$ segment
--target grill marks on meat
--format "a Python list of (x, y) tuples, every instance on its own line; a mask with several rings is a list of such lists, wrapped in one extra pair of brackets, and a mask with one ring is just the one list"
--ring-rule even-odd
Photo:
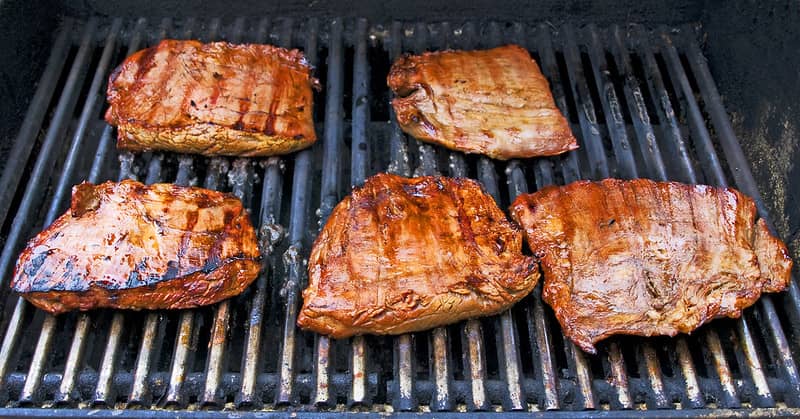
[(126, 59), (110, 76), (107, 97), (110, 104), (105, 120), (118, 127), (118, 147), (132, 151), (161, 150), (208, 155), (261, 156), (285, 154), (310, 146), (316, 139), (312, 118), (313, 98), (312, 89), (318, 83), (311, 75), (311, 69), (301, 52), (267, 45), (251, 44), (236, 45), (223, 42), (204, 44), (197, 41), (164, 40), (157, 45), (137, 52)]
[(392, 102), (399, 124), (404, 131), (420, 140), (435, 143), (453, 150), (483, 154), (500, 160), (555, 155), (579, 148), (567, 121), (556, 106), (548, 83), (536, 63), (525, 49), (514, 44), (488, 50), (431, 52), (420, 55), (406, 55), (398, 59), (391, 68), (387, 81), (393, 92), (398, 95)]
[(535, 193), (519, 196), (511, 208), (512, 218), (523, 226), (529, 246), (541, 259), (544, 276), (543, 298), (553, 308), (566, 336), (585, 351), (595, 353), (594, 343), (615, 334), (650, 336), (689, 333), (715, 317), (740, 317), (742, 309), (752, 305), (763, 292), (780, 292), (788, 285), (792, 263), (784, 244), (770, 233), (763, 219), (756, 222), (756, 209), (752, 200), (734, 189), (645, 180), (607, 179), (599, 182), (581, 181), (562, 187), (547, 187)]
[(179, 309), (211, 304), (241, 293), (257, 276), (260, 268), (256, 235), (241, 202), (233, 196), (205, 189), (164, 184), (144, 185), (130, 179), (118, 183), (110, 182), (98, 185), (83, 183), (74, 187), (70, 210), (30, 241), (19, 258), (11, 286), (32, 304), (51, 313), (107, 307), (125, 309)]
[(493, 200), (474, 180), (436, 177), (405, 178), (388, 174), (377, 174), (336, 206), (313, 247), (309, 262), (309, 284), (303, 293), (304, 304), (297, 321), (300, 327), (339, 338), (360, 334), (398, 334), (427, 329), (473, 317), (491, 315), (505, 310), (529, 293), (538, 281), (539, 275), (535, 260), (521, 254), (522, 232), (506, 219)]

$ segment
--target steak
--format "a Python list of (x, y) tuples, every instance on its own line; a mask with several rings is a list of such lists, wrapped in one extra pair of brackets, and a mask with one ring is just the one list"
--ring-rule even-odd
[(313, 247), (309, 261), (309, 284), (303, 293), (304, 304), (296, 322), (300, 327), (337, 338), (343, 338), (359, 334), (398, 334), (426, 329), (457, 322), (464, 319), (495, 314), (509, 308), (532, 290), (539, 278), (538, 268), (534, 259), (521, 254), (522, 234), (474, 180), (438, 177), (405, 178), (388, 174), (379, 174), (372, 177), (336, 206)]
[(118, 147), (130, 151), (160, 150), (207, 155), (262, 156), (285, 154), (310, 146), (316, 139), (312, 117), (313, 99), (312, 88), (318, 83), (311, 75), (311, 68), (300, 51), (255, 44), (236, 45), (223, 42), (204, 44), (197, 41), (164, 40), (157, 45), (137, 52), (126, 59), (112, 74), (108, 83), (107, 98), (110, 105), (105, 116), (107, 121), (118, 128)]
[(144, 185), (130, 179), (118, 183), (108, 182), (98, 185), (83, 183), (74, 187), (70, 209), (30, 241), (19, 257), (10, 287), (34, 305), (53, 314), (74, 310), (88, 310), (101, 307), (127, 309), (181, 309), (211, 304), (241, 293), (257, 276), (260, 270), (259, 253), (256, 236), (247, 214), (239, 200), (231, 195), (205, 189), (164, 184)]
[(502, 160), (555, 155), (579, 148), (567, 121), (556, 106), (546, 78), (542, 74), (538, 66), (525, 49), (514, 44), (488, 50), (430, 52), (420, 55), (404, 55), (394, 63), (388, 76), (388, 85), (397, 96), (392, 102), (399, 124), (404, 131), (420, 140), (438, 144), (453, 150), (483, 154)]
[(689, 333), (710, 320), (720, 317), (740, 317), (742, 309), (753, 304), (763, 292), (778, 292), (787, 288), (792, 263), (784, 244), (770, 233), (763, 219), (756, 220), (756, 206), (750, 198), (733, 189), (646, 180), (625, 180), (607, 179), (599, 182), (581, 181), (562, 187), (546, 187), (536, 193), (518, 196), (511, 208), (512, 218), (523, 226), (530, 249), (540, 258), (544, 275), (543, 298), (553, 309), (565, 335), (586, 352), (595, 353), (594, 343), (616, 334), (650, 336)]

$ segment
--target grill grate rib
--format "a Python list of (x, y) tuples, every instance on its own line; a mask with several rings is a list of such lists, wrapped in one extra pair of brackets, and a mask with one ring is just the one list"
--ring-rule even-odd
[[(800, 377), (786, 330), (797, 331), (797, 325), (781, 325), (782, 318), (800, 315), (800, 290), (793, 280), (784, 306), (766, 295), (740, 319), (717, 321), (689, 337), (643, 339), (618, 337), (598, 345), (599, 356), (585, 355), (563, 336), (551, 310), (541, 300), (541, 285), (514, 309), (493, 318), (470, 320), (454, 326), (396, 337), (359, 337), (338, 341), (296, 330), (295, 324), (311, 241), (344, 194), (379, 170), (398, 174), (475, 176), (504, 209), (519, 194), (553, 184), (613, 176), (727, 185), (729, 180), (755, 198), (762, 216), (767, 214), (696, 39), (696, 28), (646, 30), (638, 25), (604, 28), (500, 23), (369, 23), (365, 19), (303, 20), (267, 17), (201, 21), (193, 19), (64, 21), (13, 151), (18, 158), (0, 180), (5, 195), (21, 194), (19, 204), (7, 198), (0, 215), (14, 215), (0, 260), (0, 271), (7, 277), (25, 238), (61, 214), (71, 184), (84, 179), (96, 183), (108, 179), (140, 178), (149, 183), (164, 181), (230, 191), (250, 207), (265, 255), (261, 276), (244, 295), (209, 308), (179, 312), (136, 313), (101, 311), (55, 317), (40, 313), (4, 289), (4, 338), (0, 347), (0, 385), (6, 407), (118, 407), (264, 410), (283, 409), (401, 411), (514, 411), (658, 409), (658, 414), (698, 413), (727, 414), (710, 408), (800, 407)], [(210, 158), (162, 153), (116, 153), (113, 144), (114, 131), (98, 118), (106, 77), (123, 56), (169, 36), (238, 42), (264, 42), (303, 49), (326, 90), (315, 95), (320, 144), (290, 156), (263, 159), (258, 165), (247, 159)], [(571, 122), (582, 147), (575, 152), (551, 158), (497, 162), (420, 143), (402, 133), (387, 102), (391, 97), (383, 82), (390, 62), (402, 53), (451, 48), (488, 48), (512, 41), (532, 51), (550, 83), (556, 103)], [(38, 155), (31, 158), (38, 130), (45, 130)], [(28, 178), (23, 192), (16, 189), (24, 174)], [(31, 174), (21, 171), (31, 159)], [(30, 412), (0, 408), (0, 413)]]

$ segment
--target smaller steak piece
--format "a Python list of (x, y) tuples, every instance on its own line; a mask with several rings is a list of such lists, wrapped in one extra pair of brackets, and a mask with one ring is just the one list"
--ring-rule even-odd
[(316, 139), (312, 117), (313, 103), (312, 87), (318, 83), (310, 74), (311, 68), (300, 51), (256, 44), (235, 45), (224, 42), (204, 44), (197, 41), (164, 40), (157, 45), (137, 52), (129, 57), (112, 73), (108, 85), (107, 98), (110, 105), (105, 119), (118, 129), (118, 148), (134, 151), (159, 150), (207, 155), (262, 156), (285, 154), (310, 146)]
[(30, 241), (19, 257), (11, 287), (34, 305), (53, 314), (76, 310), (88, 310), (101, 307), (127, 309), (181, 309), (211, 304), (239, 294), (257, 277), (260, 268), (258, 247), (255, 233), (241, 202), (231, 195), (205, 189), (164, 184), (144, 185), (134, 181), (126, 180), (118, 183), (108, 182), (98, 185), (83, 183), (74, 187), (70, 209)]
[(530, 249), (540, 257), (544, 275), (543, 299), (553, 308), (566, 336), (586, 352), (595, 353), (594, 343), (616, 334), (650, 336), (689, 333), (710, 320), (724, 316), (736, 318), (765, 292), (778, 292), (787, 288), (792, 263), (784, 244), (769, 232), (763, 219), (756, 222), (756, 209), (753, 200), (734, 189), (637, 179), (632, 181), (607, 179), (599, 182), (581, 181), (561, 187), (547, 187), (535, 193), (519, 196), (511, 207), (512, 218), (524, 227)]
[(420, 55), (405, 55), (394, 63), (388, 76), (388, 85), (397, 96), (392, 102), (400, 127), (406, 132), (420, 140), (435, 143), (456, 151), (484, 154), (500, 160), (556, 155), (579, 148), (567, 121), (555, 105), (548, 83), (536, 63), (525, 49), (514, 44), (488, 50), (431, 52)]
[(388, 174), (377, 174), (336, 206), (313, 247), (309, 262), (309, 284), (303, 293), (304, 304), (297, 321), (300, 327), (340, 339), (359, 334), (398, 334), (426, 329), (457, 322), (464, 319), (495, 314), (507, 309), (528, 294), (538, 281), (539, 275), (535, 259), (521, 254), (522, 234), (474, 180), (438, 177), (405, 178)]

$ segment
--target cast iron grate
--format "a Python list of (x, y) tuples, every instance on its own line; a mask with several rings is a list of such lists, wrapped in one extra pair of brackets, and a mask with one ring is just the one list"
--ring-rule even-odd
[[(787, 294), (764, 297), (739, 320), (718, 320), (693, 335), (674, 338), (615, 338), (601, 344), (598, 356), (587, 356), (564, 339), (550, 309), (539, 300), (540, 289), (505, 314), (405, 336), (331, 340), (294, 328), (310, 245), (335, 204), (368, 176), (381, 170), (407, 175), (436, 174), (476, 177), (504, 208), (520, 193), (584, 178), (643, 177), (735, 186), (757, 199), (761, 213), (767, 215), (695, 37), (698, 28), (580, 27), (497, 22), (371, 24), (364, 20), (240, 18), (230, 22), (189, 20), (65, 20), (1, 181), (5, 198), (0, 204), (5, 242), (0, 260), (3, 340), (0, 349), (1, 414), (38, 415), (110, 414), (108, 409), (128, 409), (115, 414), (163, 414), (165, 409), (265, 411), (302, 410), (321, 412), (364, 411), (594, 411), (605, 414), (641, 408), (658, 415), (731, 414), (728, 409), (778, 408), (772, 414), (800, 414), (800, 381), (796, 366), (800, 298), (795, 281)], [(71, 184), (86, 180), (94, 182), (132, 177), (147, 182), (167, 181), (229, 191), (243, 199), (259, 229), (263, 247), (271, 250), (258, 281), (239, 297), (206, 309), (178, 312), (91, 312), (49, 317), (8, 292), (8, 278), (23, 242), (66, 209)], [(166, 37), (268, 43), (304, 49), (324, 87), (314, 100), (320, 141), (310, 149), (285, 157), (256, 160), (200, 157), (167, 153), (119, 154), (114, 147), (114, 130), (103, 122), (105, 82), (111, 70), (128, 54)], [(503, 162), (452, 152), (405, 137), (394, 122), (384, 78), (393, 59), (401, 53), (450, 48), (485, 48), (513, 42), (529, 48), (550, 81), (557, 104), (568, 116), (583, 148), (560, 157)]]

